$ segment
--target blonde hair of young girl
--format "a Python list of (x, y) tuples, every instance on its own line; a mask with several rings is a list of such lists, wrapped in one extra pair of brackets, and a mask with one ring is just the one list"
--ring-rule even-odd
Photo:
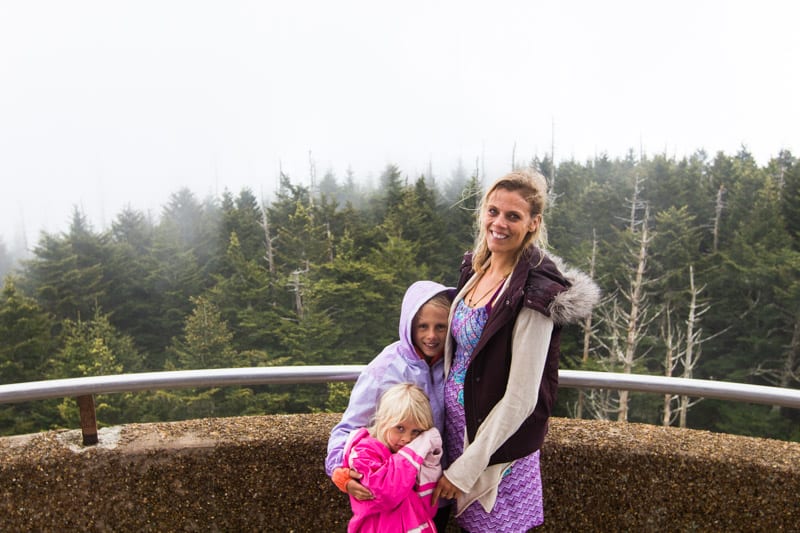
[(377, 439), (384, 444), (388, 446), (386, 434), (390, 428), (406, 421), (410, 421), (424, 430), (430, 429), (433, 425), (433, 418), (429, 399), (423, 390), (417, 386), (410, 383), (401, 383), (393, 386), (386, 390), (381, 397), (377, 408), (373, 424), (369, 429), (370, 435)]

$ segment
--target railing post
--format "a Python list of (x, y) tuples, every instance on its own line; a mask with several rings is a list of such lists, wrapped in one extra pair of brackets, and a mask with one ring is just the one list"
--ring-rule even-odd
[(94, 445), (98, 443), (98, 435), (96, 418), (95, 405), (93, 395), (77, 396), (77, 401), (80, 413), (81, 429), (83, 438), (82, 442), (84, 446)]

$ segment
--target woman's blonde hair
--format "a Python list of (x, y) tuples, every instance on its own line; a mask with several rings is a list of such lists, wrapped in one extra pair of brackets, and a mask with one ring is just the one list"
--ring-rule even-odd
[[(480, 273), (486, 270), (491, 253), (487, 245), (487, 231), (481, 220), (490, 196), (499, 189), (518, 193), (529, 206), (529, 213), (531, 217), (543, 214), (547, 204), (547, 183), (545, 177), (539, 172), (532, 170), (516, 170), (496, 180), (485, 193), (481, 200), (477, 215), (478, 219), (478, 231), (473, 249), (473, 269)], [(547, 236), (544, 221), (542, 219), (536, 230), (527, 234), (518, 252), (515, 262), (518, 261), (524, 250), (535, 245), (544, 249), (547, 245)]]
[(388, 429), (408, 420), (426, 431), (433, 426), (433, 416), (429, 399), (423, 390), (417, 386), (410, 383), (402, 383), (393, 386), (386, 390), (380, 398), (373, 423), (369, 430), (372, 436), (388, 446), (386, 435)]

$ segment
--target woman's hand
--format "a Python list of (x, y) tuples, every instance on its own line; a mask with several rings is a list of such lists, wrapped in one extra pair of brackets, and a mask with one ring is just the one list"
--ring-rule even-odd
[(362, 478), (362, 474), (353, 469), (350, 469), (350, 480), (347, 481), (346, 485), (347, 493), (357, 500), (362, 501), (371, 500), (375, 498), (371, 491), (362, 485), (359, 480)]
[(448, 480), (445, 475), (442, 475), (438, 482), (437, 486), (433, 493), (432, 503), (437, 503), (439, 498), (450, 499), (454, 499), (461, 495), (462, 491), (459, 489)]

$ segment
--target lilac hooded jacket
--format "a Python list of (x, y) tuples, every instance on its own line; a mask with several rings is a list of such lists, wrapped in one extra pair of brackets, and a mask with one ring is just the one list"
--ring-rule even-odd
[(425, 303), (440, 292), (453, 290), (441, 284), (430, 281), (417, 281), (408, 288), (403, 299), (399, 324), (399, 340), (389, 345), (374, 359), (369, 363), (359, 377), (351, 393), (349, 403), (340, 422), (334, 427), (329, 438), (325, 466), (326, 473), (330, 478), (335, 468), (343, 466), (345, 442), (352, 431), (371, 425), (379, 399), (383, 392), (395, 384), (404, 383), (412, 383), (420, 387), (428, 396), (430, 400), (435, 424), (440, 433), (444, 434), (444, 380), (443, 357), (431, 367), (416, 353), (412, 341), (411, 327), (414, 316)]

